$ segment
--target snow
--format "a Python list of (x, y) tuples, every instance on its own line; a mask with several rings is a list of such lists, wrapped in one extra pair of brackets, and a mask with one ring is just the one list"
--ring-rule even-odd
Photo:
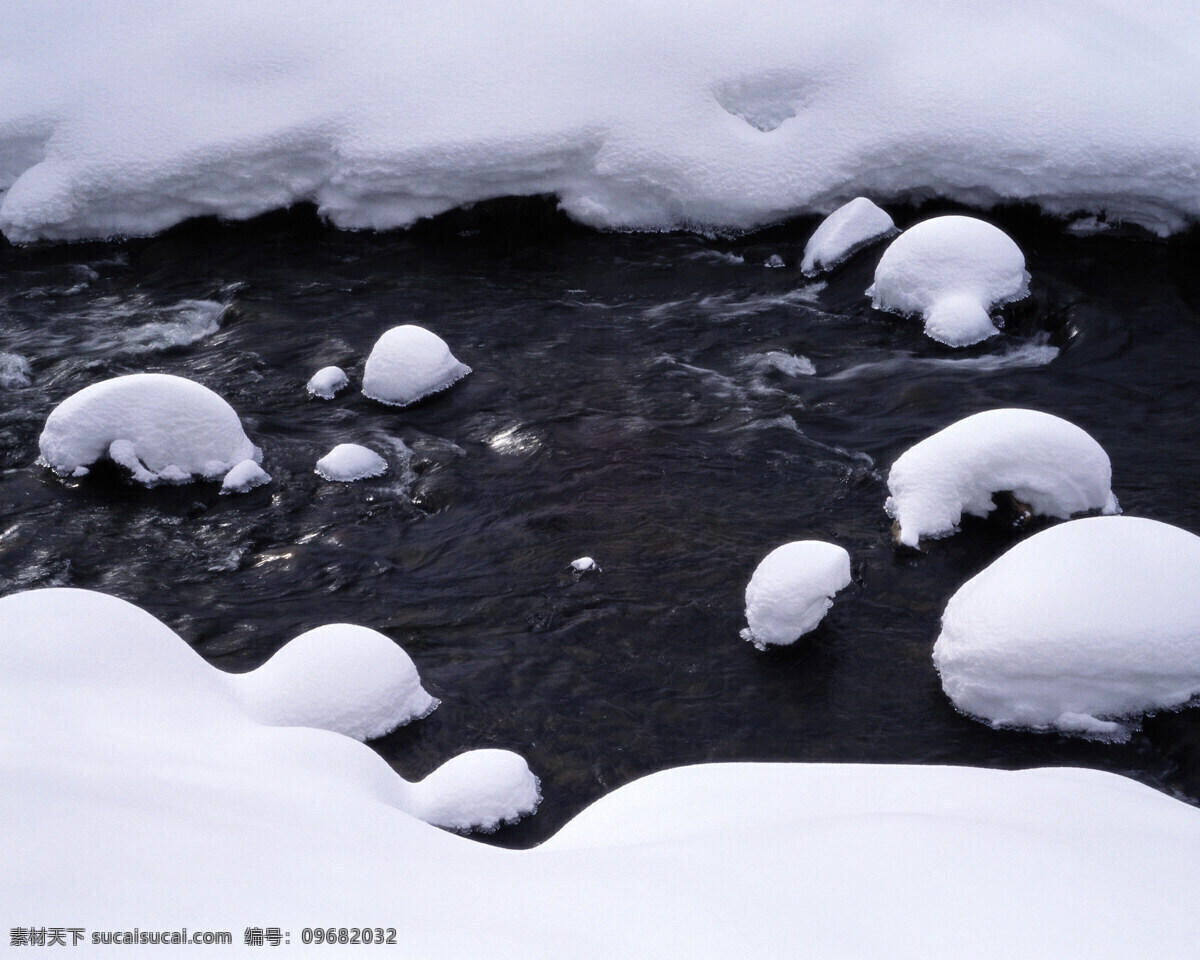
[(1077, 513), (1092, 510), (1115, 513), (1120, 509), (1111, 488), (1111, 464), (1102, 447), (1085, 431), (1064, 419), (1034, 410), (1007, 408), (982, 412), (956, 422), (910, 448), (895, 461), (888, 476), (887, 514), (896, 520), (898, 542), (915, 548), (921, 538), (945, 537), (956, 532), (963, 514), (985, 517), (996, 507), (992, 495), (1006, 490), (1036, 515), (1065, 519)]
[(306, 632), (290, 641), (262, 666), (246, 674), (229, 676), (230, 685), (248, 713), (263, 723), (285, 726), (307, 726), (331, 730), (359, 740), (373, 739), (430, 714), (440, 703), (423, 689), (414, 662), (400, 646), (383, 634), (369, 628), (348, 624), (330, 624)]
[(585, 556), (575, 560), (570, 563), (571, 568), (577, 573), (581, 573), (600, 570), (595, 560), (589, 556)]
[(830, 270), (860, 250), (897, 232), (897, 228), (889, 215), (866, 197), (857, 197), (839, 208), (822, 221), (806, 245), (801, 266), (802, 272), (807, 276), (814, 276)]
[(203, 0), (169, 7), (147, 0), (81, 7), (75, 0), (9, 0), (0, 50), (0, 228), (13, 242), (154, 233), (191, 216), (240, 219), (307, 200), (341, 227), (385, 229), (490, 197), (553, 194), (576, 220), (607, 228), (750, 228), (801, 213), (827, 213), (860, 194), (884, 203), (937, 196), (985, 207), (998, 201), (1027, 202), (1064, 216), (1085, 213), (1140, 223), (1160, 233), (1178, 230), (1200, 214), (1194, 159), (1200, 151), (1200, 130), (1194, 122), (1200, 77), (1194, 68), (1200, 13), (1186, 0), (1132, 6), (1112, 0), (951, 5), (932, 0), (885, 6), (864, 0), (815, 7), (774, 0), (755, 8), (683, 2), (564, 7), (544, 0), (503, 8), (477, 0), (430, 6), (356, 0), (352, 15), (319, 0)]
[(973, 217), (953, 215), (931, 218), (908, 229), (887, 247), (877, 266), (873, 285), (866, 292), (876, 309), (904, 315), (922, 315), (926, 334), (935, 340), (956, 347), (969, 345), (998, 334), (988, 312), (995, 306), (1024, 298), (1029, 293), (1024, 257), (1018, 246), (999, 228)]
[(270, 482), (271, 478), (261, 466), (252, 459), (246, 459), (237, 464), (226, 474), (221, 487), (221, 494), (228, 494), (243, 493)]
[[(1008, 771), (908, 765), (736, 763), (693, 766), (658, 773), (611, 792), (533, 851), (498, 850), (434, 828), (409, 814), (410, 805), (432, 811), (421, 784), (407, 784), (371, 749), (339, 734), (309, 728), (264, 726), (247, 717), (220, 672), (210, 667), (167, 627), (123, 601), (79, 590), (45, 590), (0, 598), (0, 823), (0, 855), (21, 869), (0, 872), (0, 896), (13, 927), (58, 922), (91, 930), (145, 929), (232, 930), (235, 947), (191, 947), (188, 954), (223, 956), (242, 948), (245, 926), (281, 926), (295, 942), (304, 927), (395, 927), (407, 956), (604, 960), (617, 956), (864, 959), (1078, 957), (1113, 960), (1147, 955), (1175, 960), (1193, 957), (1200, 919), (1190, 905), (1200, 901), (1200, 811), (1125, 778), (1079, 768)], [(456, 807), (452, 780), (502, 776), (509, 761), (483, 751), (443, 768), (443, 802)]]
[(306, 384), (307, 394), (323, 399), (333, 399), (337, 393), (349, 384), (348, 375), (338, 366), (326, 366), (317, 371)]
[(258, 461), (262, 454), (244, 434), (236, 412), (222, 398), (204, 386), (184, 378), (163, 374), (134, 374), (106, 380), (84, 388), (60, 403), (50, 414), (38, 442), (42, 459), (60, 474), (76, 474), (105, 456), (130, 470), (136, 480), (147, 485), (162, 481), (183, 482), (197, 476), (215, 480), (246, 459)]
[(361, 445), (350, 443), (343, 443), (336, 446), (316, 463), (315, 471), (324, 479), (332, 481), (350, 482), (380, 476), (387, 472), (387, 461), (373, 450)]
[(458, 361), (441, 338), (420, 326), (408, 324), (389, 329), (380, 337), (369, 354), (364, 370), (362, 392), (368, 398), (392, 405), (405, 406), (446, 389), (472, 372), (470, 367)]
[(771, 551), (755, 569), (745, 593), (746, 615), (749, 627), (740, 634), (762, 651), (769, 645), (787, 645), (816, 628), (833, 604), (833, 596), (851, 582), (850, 555), (839, 546), (821, 541), (807, 540), (787, 543)]
[(948, 602), (933, 655), (944, 689), (959, 710), (1000, 727), (1025, 727), (1117, 739), (1128, 737), (1130, 720), (1145, 712), (1181, 707), (1200, 691), (1200, 537), (1162, 522), (1132, 517), (1097, 517), (1078, 520), (1045, 530), (1011, 549), (961, 588)]

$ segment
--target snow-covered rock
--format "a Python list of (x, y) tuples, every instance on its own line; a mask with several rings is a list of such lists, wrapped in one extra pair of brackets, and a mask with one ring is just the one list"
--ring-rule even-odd
[(244, 493), (270, 482), (271, 478), (254, 459), (246, 459), (237, 464), (226, 474), (222, 483), (221, 494), (229, 494)]
[(0, 352), (0, 388), (5, 390), (29, 386), (31, 382), (32, 369), (27, 359), (23, 355), (7, 352)]
[(1082, 511), (1120, 512), (1111, 488), (1111, 464), (1105, 451), (1087, 432), (1067, 421), (1044, 412), (1008, 407), (976, 414), (958, 421), (910, 448), (895, 461), (889, 474), (886, 511), (897, 523), (897, 540), (915, 548), (921, 538), (944, 537), (957, 531), (962, 514), (985, 517), (996, 507), (992, 495), (1006, 490), (1036, 515), (1065, 519)]
[(595, 560), (589, 556), (584, 556), (573, 561), (569, 564), (573, 570), (578, 573), (583, 573), (595, 571), (599, 571), (599, 567)]
[(506, 823), (514, 822), (539, 805), (541, 798), (539, 781), (530, 771), (524, 759), (511, 751), (494, 749), (479, 749), (460, 754), (443, 764), (423, 780), (412, 785), (412, 813), (426, 822), (449, 829), (491, 831)]
[(307, 394), (323, 399), (333, 399), (337, 393), (348, 385), (349, 379), (345, 372), (338, 366), (326, 366), (317, 371), (306, 384)]
[(193, 381), (167, 374), (135, 374), (110, 379), (84, 388), (59, 404), (50, 414), (38, 442), (42, 460), (61, 474), (77, 474), (106, 455), (132, 472), (133, 478), (145, 484), (187, 481), (197, 476), (215, 480), (246, 459), (261, 460), (261, 452), (247, 438), (235, 411), (219, 395)]
[(957, 591), (947, 605), (933, 655), (945, 691), (960, 711), (1000, 727), (1024, 727), (1121, 739), (1129, 734), (1125, 721), (1146, 712), (1181, 707), (1200, 692), (1200, 536), (1157, 521), (1130, 517), (1095, 517), (1051, 527), (1014, 547)]
[(775, 549), (764, 558), (755, 570), (745, 592), (747, 627), (740, 635), (761, 650), (770, 645), (788, 645), (816, 627), (833, 604), (833, 596), (851, 582), (850, 555), (839, 546), (821, 541), (792, 541)]
[(305, 726), (331, 730), (359, 740), (377, 738), (405, 724), (429, 715), (440, 703), (423, 689), (416, 666), (406, 652), (390, 638), (370, 628), (342, 623), (319, 627), (295, 637), (260, 667), (248, 673), (228, 677), (232, 688), (249, 714), (264, 723), (283, 726)]
[[(604, 796), (535, 850), (500, 850), (438, 830), (408, 814), (426, 782), (408, 785), (367, 745), (313, 728), (264, 726), (247, 717), (222, 676), (163, 624), (123, 601), (79, 590), (46, 590), (0, 597), (0, 824), (2, 854), (21, 869), (0, 870), (0, 898), (12, 927), (32, 925), (50, 908), (84, 928), (160, 930), (234, 930), (235, 946), (214, 946), (212, 955), (236, 953), (243, 921), (299, 931), (316, 923), (396, 927), (404, 956), (501, 960), (601, 960), (629, 956), (786, 960), (815, 954), (840, 960), (1049, 957), (1127, 960), (1132, 957), (1190, 958), (1200, 937), (1200, 914), (1185, 907), (1200, 900), (1200, 810), (1130, 780), (1085, 769), (996, 770), (914, 765), (738, 763), (689, 766), (645, 777)], [(465, 779), (503, 796), (509, 761), (485, 757), (449, 766), (444, 780)], [(440, 809), (460, 808), (449, 785)]]
[(361, 445), (350, 443), (343, 443), (336, 446), (316, 463), (315, 472), (326, 480), (348, 482), (380, 476), (387, 472), (387, 462), (383, 457), (371, 449)]
[(369, 354), (364, 370), (362, 392), (368, 398), (392, 405), (405, 406), (448, 388), (471, 373), (471, 368), (456, 359), (445, 342), (435, 334), (419, 326), (410, 324), (391, 328), (380, 337)]
[(1000, 228), (973, 217), (952, 215), (931, 218), (908, 229), (890, 244), (877, 265), (873, 284), (866, 292), (874, 308), (907, 316), (920, 315), (924, 320), (926, 334), (937, 341), (956, 347), (972, 344), (999, 333), (988, 314), (992, 307), (1024, 298), (1028, 293), (1028, 275), (1021, 249)]
[(840, 207), (822, 221), (806, 245), (801, 265), (802, 272), (810, 277), (831, 269), (860, 250), (897, 232), (894, 222), (887, 213), (866, 197), (857, 197)]
[(478, 0), (458, 0), (449, 16), (442, 7), (357, 0), (354, 16), (319, 0), (203, 0), (167, 7), (154, 0), (93, 4), (82, 15), (77, 0), (8, 0), (0, 51), (0, 229), (15, 242), (152, 233), (195, 215), (240, 219), (307, 200), (342, 228), (390, 228), (490, 197), (552, 193), (575, 219), (606, 228), (749, 228), (800, 213), (826, 212), (862, 193), (883, 201), (933, 193), (983, 207), (1002, 200), (1036, 203), (1052, 213), (1105, 212), (1109, 221), (1135, 220), (1161, 232), (1176, 230), (1200, 214), (1194, 159), (1200, 152), (1200, 128), (1194, 122), (1200, 78), (1192, 63), (1200, 17), (1188, 0), (1138, 5), (1060, 0), (1050, 17), (1039, 0), (954, 7), (932, 0), (890, 5), (854, 0), (820, 6), (769, 0), (751, 17), (739, 6), (667, 0), (612, 11), (538, 0), (504, 8)]

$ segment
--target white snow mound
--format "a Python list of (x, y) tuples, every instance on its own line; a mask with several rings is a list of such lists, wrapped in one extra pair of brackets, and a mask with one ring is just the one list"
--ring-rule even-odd
[(839, 546), (821, 541), (808, 540), (787, 543), (775, 549), (764, 558), (755, 570), (745, 592), (747, 627), (740, 635), (761, 650), (770, 645), (788, 645), (816, 627), (833, 604), (833, 596), (851, 582), (849, 553)]
[(306, 384), (307, 394), (323, 399), (333, 399), (337, 393), (348, 385), (349, 379), (345, 372), (338, 366), (326, 366), (317, 371)]
[(197, 476), (215, 480), (246, 459), (259, 461), (262, 453), (247, 438), (235, 411), (219, 395), (193, 381), (167, 374), (135, 374), (110, 379), (85, 388), (60, 403), (50, 414), (38, 442), (42, 459), (60, 474), (79, 473), (106, 455), (132, 472), (134, 479), (147, 485), (162, 481), (183, 482)]
[(271, 478), (261, 466), (252, 459), (242, 461), (233, 467), (224, 477), (220, 493), (225, 494), (244, 493), (270, 482)]
[(570, 565), (573, 570), (578, 573), (582, 573), (600, 570), (594, 558), (588, 556), (584, 556), (572, 561)]
[(380, 476), (387, 472), (387, 462), (383, 457), (371, 449), (361, 445), (350, 443), (343, 443), (336, 446), (316, 463), (315, 472), (325, 479), (331, 481), (350, 482)]
[(435, 334), (417, 325), (402, 325), (388, 330), (379, 338), (369, 355), (364, 368), (362, 392), (367, 397), (390, 405), (405, 406), (446, 389), (472, 372), (471, 368), (456, 359), (445, 342)]
[(449, 829), (491, 831), (506, 823), (511, 823), (538, 806), (541, 799), (539, 779), (531, 773), (525, 760), (511, 751), (495, 749), (480, 749), (465, 752), (449, 760), (424, 779), (412, 785), (412, 813), (426, 822)]
[(357, 0), (353, 16), (323, 0), (203, 0), (171, 5), (149, 0), (81, 5), (77, 0), (7, 0), (0, 51), (0, 228), (13, 242), (154, 233), (192, 216), (240, 219), (307, 200), (340, 227), (386, 229), (491, 197), (555, 194), (572, 218), (605, 228), (749, 228), (800, 213), (826, 211), (862, 193), (883, 201), (935, 194), (983, 207), (1002, 200), (1029, 202), (1063, 215), (1083, 211), (1169, 233), (1200, 214), (1197, 185), (1200, 11), (1187, 0), (1136, 5), (1105, 0), (1059, 0), (1050, 15), (1039, 0), (949, 6), (936, 0), (887, 5), (868, 0), (819, 5), (769, 0), (750, 17), (742, 6), (668, 0), (610, 8), (539, 0), (507, 6), (467, 0), (444, 6)]
[(1124, 720), (1146, 712), (1181, 707), (1200, 692), (1200, 536), (1158, 521), (1129, 517), (1098, 517), (1078, 520), (1050, 528), (1017, 545), (960, 588), (947, 605), (932, 656), (945, 691), (960, 711), (1000, 727), (1024, 727), (1119, 739), (1129, 734)]
[(898, 540), (915, 548), (921, 538), (945, 537), (956, 532), (962, 514), (985, 517), (995, 508), (993, 494), (1006, 490), (1038, 515), (1064, 519), (1082, 511), (1120, 512), (1111, 488), (1111, 464), (1103, 448), (1085, 431), (1064, 419), (1034, 410), (1008, 408), (988, 411), (964, 418), (911, 447), (896, 460), (889, 473), (886, 512), (898, 523)]
[(331, 624), (308, 631), (291, 640), (263, 665), (248, 673), (229, 676), (229, 684), (248, 713), (263, 723), (281, 726), (303, 726), (335, 731), (358, 740), (374, 739), (414, 720), (428, 716), (440, 703), (423, 689), (416, 666), (406, 652), (390, 638), (372, 629), (349, 624)]
[(857, 197), (840, 207), (823, 220), (806, 244), (801, 266), (802, 272), (808, 276), (815, 276), (833, 268), (863, 248), (898, 232), (892, 217), (866, 197)]
[(866, 292), (876, 309), (908, 316), (922, 315), (927, 336), (956, 348), (972, 344), (999, 333), (988, 313), (995, 306), (1024, 298), (1028, 293), (1028, 275), (1021, 249), (999, 228), (973, 217), (950, 215), (926, 220), (906, 230), (890, 244), (877, 265), (873, 284)]

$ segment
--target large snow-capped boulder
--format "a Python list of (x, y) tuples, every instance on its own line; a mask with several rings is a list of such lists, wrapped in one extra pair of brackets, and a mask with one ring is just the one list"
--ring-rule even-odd
[(897, 232), (892, 217), (866, 197), (857, 197), (840, 207), (823, 220), (806, 245), (801, 265), (802, 273), (811, 276), (830, 270), (860, 250)]
[(316, 463), (315, 472), (326, 480), (348, 482), (380, 476), (387, 472), (387, 462), (381, 455), (367, 447), (358, 444), (344, 443), (337, 445)]
[(748, 626), (740, 635), (762, 650), (771, 645), (787, 645), (816, 628), (832, 605), (834, 595), (851, 582), (850, 555), (840, 546), (822, 541), (808, 540), (787, 543), (775, 549), (764, 558), (755, 570), (745, 591), (745, 609)]
[(365, 627), (342, 623), (318, 627), (295, 637), (259, 668), (244, 674), (229, 676), (230, 685), (248, 712), (262, 722), (283, 726), (308, 726), (335, 731), (359, 740), (373, 739), (432, 712), (440, 703), (423, 689), (416, 666), (406, 652), (387, 636)]
[(896, 522), (898, 542), (915, 548), (921, 538), (945, 537), (957, 531), (962, 514), (985, 517), (996, 507), (992, 495), (1007, 490), (1034, 514), (1063, 519), (1091, 509), (1115, 514), (1120, 509), (1111, 489), (1111, 464), (1103, 448), (1086, 432), (1070, 422), (1047, 413), (1019, 408), (1007, 408), (982, 412), (956, 422), (910, 448), (895, 461), (889, 474), (886, 511)]
[(362, 392), (368, 398), (392, 405), (405, 406), (448, 388), (471, 373), (471, 368), (456, 359), (445, 342), (435, 334), (417, 325), (408, 324), (389, 329), (377, 341), (367, 359), (364, 370)]
[(948, 602), (932, 656), (944, 689), (959, 710), (999, 727), (1024, 727), (1118, 739), (1128, 735), (1127, 721), (1145, 712), (1180, 707), (1200, 693), (1200, 536), (1148, 518), (1096, 517), (1073, 521), (1044, 531), (1019, 544), (961, 587)]
[(908, 316), (919, 314), (924, 320), (926, 334), (937, 341), (957, 347), (973, 344), (999, 333), (988, 314), (994, 307), (1027, 297), (1029, 276), (1021, 250), (1000, 228), (971, 216), (951, 215), (932, 218), (909, 228), (891, 243), (879, 261), (872, 286), (866, 292), (876, 309)]
[(236, 413), (226, 401), (208, 388), (182, 377), (156, 373), (121, 376), (86, 387), (60, 403), (50, 414), (38, 442), (42, 459), (59, 473), (82, 475), (88, 467), (106, 455), (129, 470), (138, 481), (149, 485), (158, 481), (181, 482), (198, 477), (217, 479), (246, 459), (260, 461), (261, 453), (246, 436)]

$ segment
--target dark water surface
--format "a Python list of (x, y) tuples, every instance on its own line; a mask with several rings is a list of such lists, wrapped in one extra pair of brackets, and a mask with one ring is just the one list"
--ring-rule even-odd
[[(1022, 210), (991, 214), (1025, 249), (1035, 297), (1010, 316), (1006, 334), (968, 351), (951, 351), (922, 336), (919, 324), (872, 312), (863, 294), (881, 250), (866, 252), (822, 285), (804, 281), (797, 266), (812, 220), (741, 239), (598, 234), (566, 225), (540, 200), (457, 213), (405, 235), (326, 231), (306, 210), (235, 228), (198, 224), (149, 241), (0, 251), (0, 350), (29, 360), (30, 385), (0, 356), (0, 493), (0, 592), (63, 584), (114, 593), (154, 613), (221, 670), (247, 671), (303, 630), (341, 620), (379, 629), (403, 644), (442, 706), (430, 717), (372, 744), (402, 775), (414, 780), (463, 749), (496, 745), (523, 753), (544, 784), (542, 811), (493, 839), (513, 846), (534, 844), (599, 795), (646, 773), (684, 763), (727, 760), (868, 761), (996, 766), (1085, 765), (1124, 773), (1193, 802), (1200, 796), (1200, 709), (1153, 718), (1125, 745), (993, 730), (953, 711), (929, 658), (946, 599), (1020, 537), (999, 523), (976, 522), (917, 553), (894, 550), (883, 506), (887, 468), (906, 447), (960, 417), (996, 406), (1030, 406), (1072, 419), (1107, 448), (1123, 510), (1200, 531), (1200, 292), (1196, 236), (1164, 242), (1118, 233), (1081, 238)], [(51, 408), (74, 391), (104, 378), (143, 370), (184, 374), (218, 391), (239, 413), (275, 482), (244, 496), (219, 497), (216, 483), (142, 490), (109, 469), (66, 481), (35, 465), (38, 433)], [(833, 540), (850, 550), (856, 579), (808, 641), (763, 654), (741, 639), (743, 590), (757, 562), (778, 544), (807, 537)], [(356, 391), (366, 353), (385, 328), (410, 321), (434, 329), (475, 372), (450, 392), (402, 412), (367, 401)], [(338, 442), (366, 443), (393, 463), (386, 478), (347, 485), (322, 482), (312, 464)], [(332, 402), (308, 399), (303, 384), (325, 364), (344, 366), (354, 386)], [(591, 554), (603, 572), (577, 578), (568, 562)], [(930, 214), (899, 213), (902, 226)]]

